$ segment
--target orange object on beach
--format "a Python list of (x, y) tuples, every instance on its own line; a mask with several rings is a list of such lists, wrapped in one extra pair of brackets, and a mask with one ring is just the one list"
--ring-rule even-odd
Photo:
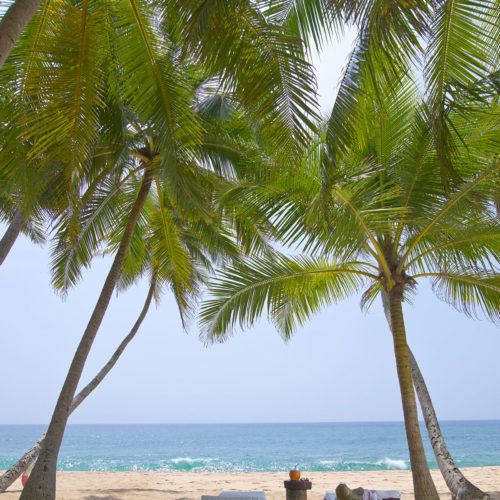
[(22, 486), (24, 487), (26, 483), (33, 468), (33, 464), (32, 464), (24, 471), (21, 478)]

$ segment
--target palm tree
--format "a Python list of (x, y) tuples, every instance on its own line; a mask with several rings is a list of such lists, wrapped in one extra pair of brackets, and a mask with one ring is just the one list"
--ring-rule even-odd
[[(16, 102), (13, 135), (29, 149), (25, 164), (27, 168), (38, 160), (49, 170), (55, 159), (64, 166), (67, 208), (63, 217), (67, 239), (74, 244), (79, 236), (78, 213), (82, 186), (92, 182), (99, 172), (93, 171), (90, 159), (95, 156), (103, 128), (116, 143), (121, 141), (125, 108), (132, 110), (140, 122), (155, 129), (155, 142), (134, 151), (139, 160), (130, 176), (142, 173), (141, 181), (135, 184), (135, 200), (122, 220), (127, 222), (121, 234), (114, 262), (76, 354), (49, 427), (42, 452), (23, 495), (38, 498), (53, 498), (56, 459), (69, 409), (83, 365), (127, 256), (129, 246), (133, 243), (134, 230), (151, 187), (156, 185), (158, 179), (173, 201), (179, 217), (194, 216), (207, 221), (211, 216), (203, 206), (205, 202), (203, 192), (208, 182), (196, 160), (200, 145), (201, 127), (192, 110), (191, 71), (184, 66), (183, 57), (172, 37), (162, 31), (162, 27), (174, 24), (161, 16), (162, 12), (145, 0), (133, 0), (92, 2), (85, 0), (81, 2), (48, 2), (28, 26), (2, 70), (4, 79), (11, 83), (6, 94)], [(254, 6), (250, 5), (244, 13), (249, 20), (253, 36), (243, 37), (237, 66), (233, 68), (234, 58), (219, 52), (212, 60), (215, 69), (210, 72), (228, 94), (237, 93), (247, 108), (262, 119), (266, 108), (279, 111), (263, 121), (267, 134), (284, 139), (281, 151), (289, 153), (294, 136), (307, 133), (307, 113), (314, 114), (312, 69), (301, 58), (302, 44), (282, 29), (267, 23)], [(9, 176), (16, 167), (15, 156), (3, 151), (2, 176)], [(79, 276), (70, 259), (65, 269), (68, 281)], [(259, 66), (252, 69), (251, 62), (259, 60)], [(206, 39), (197, 45), (205, 46)]]
[[(235, 260), (247, 246), (255, 253), (266, 248), (255, 235), (259, 232), (257, 219), (252, 221), (239, 217), (238, 223), (217, 217), (213, 214), (211, 223), (179, 218), (169, 199), (168, 192), (161, 190), (160, 182), (156, 182), (156, 189), (151, 192), (142, 217), (136, 228), (130, 250), (125, 261), (118, 287), (123, 290), (149, 270), (152, 276), (150, 288), (142, 310), (134, 326), (102, 369), (74, 398), (70, 411), (71, 414), (99, 384), (114, 366), (125, 349), (134, 337), (146, 315), (154, 294), (156, 298), (167, 285), (172, 291), (177, 301), (182, 320), (191, 311), (191, 304), (196, 298), (196, 291), (213, 270), (213, 264)], [(252, 145), (254, 137), (244, 117), (231, 102), (219, 95), (208, 95), (206, 88), (196, 108), (197, 113), (203, 121), (205, 131), (200, 152), (205, 163), (212, 165), (214, 172), (232, 170), (236, 172), (252, 161), (257, 145)], [(81, 229), (77, 247), (94, 248), (92, 241), (86, 241), (85, 234), (102, 233), (97, 240), (103, 248), (107, 239), (109, 248), (116, 245), (117, 235), (112, 227), (109, 234), (103, 231), (107, 226), (104, 214), (118, 212), (116, 206), (124, 204), (124, 199), (132, 192), (122, 183), (108, 185), (105, 179), (100, 179), (100, 184), (97, 188), (91, 185), (82, 198), (88, 200), (80, 212)], [(89, 263), (74, 258), (81, 253), (81, 249), (69, 246), (63, 232), (56, 246), (56, 264), (54, 268), (54, 282), (65, 293), (77, 277), (68, 280), (63, 270), (74, 259), (70, 267), (81, 267)], [(0, 491), (4, 491), (38, 458), (45, 434), (0, 478)], [(134, 123), (137, 132), (145, 136), (138, 124)], [(100, 253), (96, 247), (89, 257)], [(210, 180), (215, 183), (218, 178), (214, 177)]]
[[(193, 220), (191, 234), (196, 234), (198, 239), (208, 236), (212, 245), (211, 252), (214, 256), (231, 253), (237, 255), (236, 247), (227, 239), (218, 235), (216, 220), (208, 208), (211, 201), (210, 191), (215, 181), (209, 171), (202, 167), (204, 152), (198, 151), (201, 161), (200, 165), (190, 165), (180, 176), (178, 172), (148, 172), (147, 162), (157, 165), (159, 155), (154, 138), (132, 121), (131, 125), (144, 140), (142, 148), (132, 141), (132, 155), (139, 159), (139, 167), (136, 161), (128, 165), (128, 170), (117, 177), (106, 178), (101, 186), (90, 185), (89, 190), (93, 195), (88, 211), (82, 210), (79, 220), (75, 221), (74, 213), (69, 209), (59, 223), (60, 241), (55, 248), (54, 273), (54, 285), (64, 288), (78, 279), (82, 265), (86, 265), (103, 239), (102, 228), (113, 227), (111, 234), (111, 245), (119, 248), (105, 286), (113, 279), (119, 285), (128, 283), (132, 277), (142, 270), (145, 251), (149, 244), (152, 260), (157, 262), (156, 266), (160, 276), (169, 281), (181, 309), (186, 308), (185, 293), (193, 290), (191, 282), (193, 270), (188, 257), (189, 253), (180, 245), (178, 225)], [(118, 197), (119, 209), (110, 208), (109, 200), (115, 198), (116, 184), (123, 188), (123, 181), (127, 181), (125, 198)], [(50, 445), (48, 429), (33, 476), (41, 466), (44, 452)], [(157, 211), (149, 216), (148, 201), (152, 194), (151, 188), (155, 190)], [(216, 168), (213, 159), (214, 152), (221, 147), (221, 141), (214, 143), (212, 138), (210, 145), (210, 159), (212, 167)], [(196, 238), (191, 237), (184, 242), (191, 253), (196, 246)], [(121, 279), (117, 282), (116, 267), (119, 256), (121, 259)], [(82, 225), (81, 235), (74, 235), (71, 228)], [(89, 326), (83, 340), (88, 347), (90, 342), (88, 332), (92, 330)], [(142, 168), (145, 172), (141, 183), (135, 176)], [(77, 351), (75, 358), (87, 355), (83, 347)], [(152, 228), (148, 239), (144, 235), (144, 230), (150, 224)], [(22, 495), (31, 495), (28, 482)], [(110, 219), (116, 212), (119, 224)], [(195, 254), (199, 259), (203, 254), (199, 248)], [(92, 319), (103, 312), (97, 308)], [(126, 243), (128, 250), (120, 255)], [(63, 412), (56, 407), (54, 414)], [(93, 210), (96, 202), (99, 210)], [(68, 377), (67, 386), (72, 382)], [(87, 199), (84, 193), (82, 200)], [(54, 460), (53, 455), (48, 458)]]
[[(224, 271), (210, 286), (211, 298), (205, 302), (201, 314), (205, 337), (213, 341), (224, 341), (236, 325), (249, 326), (265, 310), (285, 339), (324, 305), (343, 299), (364, 287), (363, 305), (369, 306), (380, 292), (387, 296), (416, 499), (439, 498), (430, 477), (421, 439), (411, 373), (402, 305), (416, 289), (418, 281), (431, 278), (440, 297), (467, 314), (482, 311), (494, 321), (500, 318), (500, 283), (497, 267), (500, 254), (500, 226), (491, 209), (494, 187), (490, 181), (498, 173), (497, 144), (491, 127), (495, 114), (484, 109), (473, 119), (469, 113), (465, 119), (456, 109), (449, 112), (462, 142), (454, 164), (462, 180), (447, 193), (440, 176), (440, 158), (433, 139), (432, 114), (417, 100), (415, 87), (407, 81), (374, 99), (368, 94), (358, 100), (358, 113), (366, 118), (356, 129), (351, 145), (341, 154), (329, 156), (329, 148), (323, 149), (321, 141), (311, 147), (294, 177), (275, 178), (274, 182), (242, 186), (228, 190), (221, 199), (264, 208), (288, 244), (301, 244), (313, 256), (252, 259)], [(324, 179), (325, 166), (330, 175)]]

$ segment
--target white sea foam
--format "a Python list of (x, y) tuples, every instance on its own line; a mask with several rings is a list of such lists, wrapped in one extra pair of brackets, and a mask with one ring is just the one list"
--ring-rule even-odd
[(177, 457), (169, 460), (169, 462), (171, 462), (175, 464), (182, 463), (186, 463), (190, 464), (200, 462), (204, 463), (206, 462), (210, 462), (214, 460), (213, 458), (206, 458), (200, 457), (202, 458), (181, 457)]
[(321, 460), (318, 462), (322, 465), (328, 466), (329, 465), (336, 465), (340, 463), (342, 461), (338, 460)]
[(403, 460), (393, 459), (386, 457), (382, 460), (377, 461), (377, 465), (383, 466), (384, 465), (389, 469), (397, 469), (404, 470), (408, 469), (407, 463)]

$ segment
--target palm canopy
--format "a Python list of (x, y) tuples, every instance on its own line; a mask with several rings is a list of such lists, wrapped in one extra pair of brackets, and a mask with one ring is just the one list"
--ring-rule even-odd
[[(300, 174), (295, 170), (268, 182), (231, 188), (221, 194), (221, 202), (239, 203), (253, 212), (260, 207), (274, 223), (274, 228), (285, 243), (303, 246), (312, 256), (252, 259), (225, 270), (209, 286), (211, 297), (202, 305), (201, 318), (203, 334), (208, 341), (224, 341), (237, 325), (248, 327), (265, 311), (285, 339), (322, 307), (364, 289), (362, 304), (369, 306), (381, 291), (387, 296), (391, 328), (416, 498), (438, 499), (438, 495), (430, 474), (421, 438), (403, 317), (402, 302), (409, 299), (421, 279), (430, 278), (439, 296), (468, 315), (481, 312), (494, 321), (500, 319), (500, 278), (498, 274), (500, 251), (500, 225), (494, 211), (495, 184), (491, 181), (499, 172), (497, 123), (498, 107), (494, 100), (474, 114), (469, 113), (454, 117), (461, 150), (456, 164), (462, 180), (451, 189), (443, 184), (439, 167), (440, 159), (434, 138), (431, 111), (419, 101), (415, 86), (403, 78), (398, 87), (375, 97), (366, 94), (358, 99), (359, 115), (365, 117), (352, 134), (352, 145), (334, 157), (318, 141), (304, 152)], [(325, 178), (325, 169), (333, 159), (336, 163)]]
[(456, 98), (468, 93), (480, 98), (486, 86), (495, 86), (494, 79), (498, 77), (499, 66), (500, 26), (498, 4), (493, 0), (472, 1), (468, 0), (405, 1), (365, 0), (266, 0), (264, 10), (293, 32), (300, 34), (308, 47), (320, 48), (335, 32), (340, 33), (345, 23), (352, 23), (358, 30), (357, 41), (341, 81), (329, 123), (329, 153), (334, 159), (324, 167), (334, 171), (344, 148), (349, 147), (357, 126), (364, 118), (356, 112), (359, 95), (369, 92), (377, 100), (378, 94), (387, 91), (390, 80), (402, 78), (410, 72), (416, 74), (432, 117), (433, 136), (440, 159), (439, 166), (445, 187), (460, 177), (455, 162), (460, 150), (453, 117), (449, 112)]
[[(55, 159), (65, 164), (68, 172), (81, 172), (92, 154), (99, 136), (103, 113), (109, 113), (121, 101), (134, 111), (141, 123), (154, 125), (162, 151), (173, 151), (168, 157), (162, 152), (159, 159), (165, 168), (174, 155), (185, 160), (194, 153), (185, 149), (199, 146), (200, 131), (189, 105), (192, 93), (184, 74), (178, 72), (175, 61), (184, 58), (201, 63), (227, 92), (233, 93), (264, 124), (261, 129), (290, 146), (296, 136), (307, 136), (310, 118), (315, 112), (315, 83), (311, 66), (304, 60), (302, 42), (279, 26), (269, 22), (255, 9), (229, 12), (223, 17), (215, 8), (206, 9), (212, 22), (224, 23), (225, 43), (203, 33), (200, 37), (186, 36), (194, 21), (182, 13), (189, 8), (187, 1), (181, 10), (173, 1), (163, 2), (159, 7), (145, 0), (96, 1), (90, 0), (58, 2), (47, 0), (27, 28), (1, 72), (5, 101), (13, 103), (2, 118), (18, 141), (28, 147), (23, 156), (29, 160), (42, 157), (48, 162)], [(6, 151), (2, 175), (15, 166)], [(237, 39), (239, 44), (227, 50)], [(117, 122), (122, 114), (115, 113)]]
[(80, 187), (77, 210), (66, 209), (53, 219), (52, 271), (54, 287), (64, 294), (81, 279), (83, 269), (90, 266), (93, 258), (104, 253), (115, 253), (123, 237), (129, 214), (137, 196), (144, 170), (153, 166), (151, 188), (133, 232), (130, 247), (125, 258), (118, 287), (123, 290), (146, 272), (155, 275), (157, 291), (167, 285), (172, 289), (182, 315), (189, 311), (191, 299), (196, 298), (200, 281), (204, 281), (204, 275), (213, 269), (213, 265), (237, 260), (243, 252), (264, 253), (269, 249), (266, 239), (260, 236), (268, 225), (264, 218), (250, 217), (240, 213), (218, 210), (214, 203), (216, 189), (254, 169), (255, 164), (262, 164), (265, 142), (256, 140), (257, 126), (248, 120), (238, 104), (224, 95), (216, 94), (212, 85), (204, 80), (201, 73), (190, 65), (185, 65), (185, 71), (193, 76), (193, 91), (192, 108), (201, 132), (196, 158), (189, 171), (184, 171), (181, 180), (166, 174), (159, 166), (160, 147), (157, 143), (158, 135), (152, 126), (143, 126), (131, 112), (124, 112), (123, 144), (115, 151), (117, 144), (105, 128), (88, 170), (95, 175)]
[[(470, 315), (481, 311), (494, 320), (499, 320), (500, 284), (497, 269), (500, 253), (500, 226), (492, 211), (492, 201), (495, 191), (493, 180), (500, 167), (496, 155), (499, 142), (494, 130), (495, 117), (492, 107), (468, 118), (453, 117), (462, 126), (456, 132), (462, 137), (459, 171), (463, 181), (448, 197), (443, 189), (439, 173), (439, 156), (432, 138), (431, 116), (426, 106), (419, 104), (414, 86), (407, 82), (395, 98), (388, 94), (383, 112), (376, 111), (368, 98), (359, 104), (366, 121), (358, 128), (353, 147), (346, 155), (329, 184), (327, 197), (323, 196), (322, 169), (329, 156), (317, 144), (305, 151), (300, 175), (277, 178), (274, 183), (233, 187), (224, 192), (223, 199), (240, 200), (241, 205), (260, 206), (266, 210), (286, 243), (303, 246), (313, 256), (263, 260), (253, 259), (240, 266), (223, 271), (211, 288), (212, 297), (206, 301), (202, 313), (202, 321), (207, 337), (212, 340), (223, 340), (236, 324), (247, 327), (265, 310), (286, 338), (312, 314), (328, 303), (337, 301), (365, 288), (363, 302), (369, 305), (380, 291), (388, 292), (400, 286), (406, 299), (420, 279), (431, 278), (438, 296)], [(245, 200), (242, 194), (247, 188), (253, 194)]]
[[(188, 35), (193, 25), (181, 13), (189, 8), (187, 2), (180, 11), (175, 11), (175, 1), (163, 2), (160, 7), (145, 0), (101, 1), (91, 0), (58, 2), (47, 0), (25, 30), (0, 73), (0, 121), (2, 125), (0, 161), (0, 219), (10, 221), (19, 208), (31, 225), (24, 223), (25, 228), (40, 226), (68, 211), (75, 215), (67, 221), (69, 234), (74, 238), (79, 231), (77, 219), (82, 186), (95, 184), (96, 177), (109, 175), (110, 151), (117, 155), (126, 139), (122, 133), (131, 113), (143, 128), (152, 127), (157, 135), (155, 142), (159, 154), (155, 161), (169, 182), (172, 196), (177, 194), (185, 209), (203, 211), (196, 185), (196, 160), (199, 156), (203, 126), (194, 112), (194, 69), (201, 61), (204, 66), (204, 78), (208, 78), (231, 99), (237, 99), (260, 123), (260, 133), (285, 155), (292, 155), (296, 137), (308, 137), (311, 117), (315, 115), (314, 80), (311, 67), (303, 58), (303, 43), (277, 24), (267, 20), (255, 7), (249, 6), (245, 12), (225, 12), (232, 19), (224, 21), (213, 7), (206, 10), (212, 20), (224, 23), (225, 46), (238, 39), (238, 49), (228, 52), (221, 49), (221, 41), (209, 36)], [(116, 146), (102, 149), (103, 135)], [(47, 179), (49, 183), (46, 190), (41, 189), (41, 179)], [(246, 20), (244, 26), (235, 21), (237, 15)], [(103, 159), (100, 163), (95, 160), (97, 154)], [(53, 196), (47, 201), (47, 189)]]

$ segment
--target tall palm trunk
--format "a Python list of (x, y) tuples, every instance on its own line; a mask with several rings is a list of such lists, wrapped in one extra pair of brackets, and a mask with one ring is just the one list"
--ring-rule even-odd
[(7, 11), (0, 22), (0, 68), (2, 67), (12, 48), (18, 39), (23, 30), (35, 13), (41, 3), (41, 0), (16, 0)]
[[(147, 297), (143, 307), (133, 327), (101, 370), (97, 374), (74, 398), (70, 410), (70, 415), (101, 382), (114, 366), (127, 346), (134, 337), (146, 316), (150, 306), (156, 285), (156, 274), (152, 279)], [(32, 447), (11, 467), (0, 477), (0, 493), (4, 492), (7, 488), (11, 486), (15, 481), (38, 457), (45, 437), (45, 432)]]
[(397, 369), (402, 401), (405, 425), (411, 465), (414, 489), (415, 500), (440, 500), (432, 479), (426, 458), (419, 427), (417, 407), (409, 361), (408, 349), (402, 307), (402, 291), (397, 287), (389, 292), (389, 308)]
[(132, 237), (138, 218), (146, 200), (151, 186), (152, 177), (149, 166), (144, 171), (142, 183), (129, 216), (125, 230), (117, 252), (89, 322), (76, 351), (58, 400), (41, 449), (40, 455), (20, 497), (21, 500), (55, 500), (57, 458), (76, 389), (86, 360), (109, 303), (116, 284), (119, 278), (126, 255), (129, 249)]
[(21, 231), (24, 222), (24, 218), (23, 213), (21, 209), (17, 209), (12, 220), (0, 242), (0, 265), (2, 265), (10, 250), (14, 244)]
[(423, 377), (416, 361), (409, 347), (408, 349), (413, 381), (417, 393), (432, 447), (439, 467), (445, 481), (455, 500), (478, 500), (490, 498), (483, 492), (467, 480), (455, 463), (449, 452), (441, 432), (438, 420), (429, 394)]

